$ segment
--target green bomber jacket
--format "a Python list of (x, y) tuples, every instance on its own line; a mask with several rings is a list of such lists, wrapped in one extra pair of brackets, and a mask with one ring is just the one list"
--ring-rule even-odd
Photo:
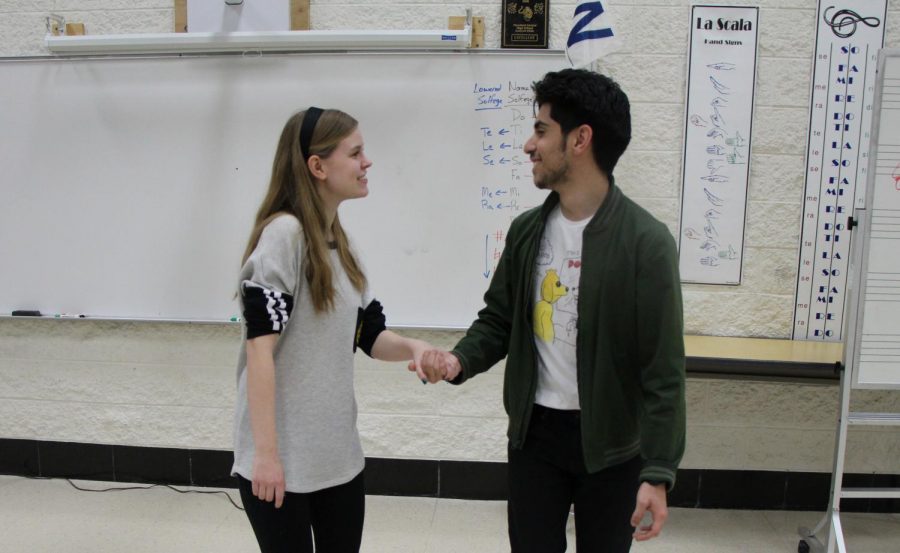
[[(685, 363), (681, 288), (675, 242), (667, 227), (622, 193), (611, 178), (608, 195), (583, 232), (576, 347), (578, 393), (581, 412), (581, 430), (585, 467), (592, 473), (641, 455), (644, 461), (641, 481), (664, 482), (671, 488), (685, 447)], [(507, 358), (504, 379), (504, 405), (509, 417), (508, 436), (513, 449), (524, 446), (538, 382), (537, 355), (533, 327), (535, 260), (547, 216), (559, 202), (559, 195), (553, 191), (542, 205), (520, 215), (511, 223), (503, 253), (484, 298), (485, 307), (453, 350), (463, 369), (453, 383), (459, 384)]]

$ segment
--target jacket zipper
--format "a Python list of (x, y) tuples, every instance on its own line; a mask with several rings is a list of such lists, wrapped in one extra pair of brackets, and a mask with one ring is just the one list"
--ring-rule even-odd
[(534, 265), (536, 257), (535, 252), (543, 235), (544, 225), (544, 219), (541, 215), (537, 231), (537, 236), (531, 243), (525, 265), (527, 271), (526, 286), (524, 291), (526, 308), (523, 313), (528, 331), (528, 340), (532, 353), (530, 384), (528, 392), (528, 401), (519, 431), (519, 445), (524, 444), (532, 415), (537, 382), (537, 358), (538, 354), (534, 339), (533, 317), (534, 303)]

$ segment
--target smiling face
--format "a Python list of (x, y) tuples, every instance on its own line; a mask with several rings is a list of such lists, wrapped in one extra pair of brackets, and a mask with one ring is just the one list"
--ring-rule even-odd
[(559, 124), (550, 117), (550, 104), (545, 103), (540, 108), (535, 117), (534, 132), (525, 144), (524, 150), (529, 156), (533, 164), (532, 170), (535, 186), (541, 189), (556, 190), (557, 186), (567, 178), (569, 170), (569, 160), (566, 148), (567, 142)]
[(365, 156), (363, 138), (358, 128), (342, 140), (328, 158), (319, 158), (319, 164), (324, 178), (316, 178), (316, 185), (324, 203), (336, 209), (339, 204), (345, 200), (364, 197), (368, 195), (368, 181), (366, 177), (367, 170), (373, 163)]

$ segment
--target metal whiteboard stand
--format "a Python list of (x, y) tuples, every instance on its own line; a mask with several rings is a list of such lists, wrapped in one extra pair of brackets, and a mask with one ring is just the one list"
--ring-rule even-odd
[[(900, 312), (900, 263), (897, 258), (900, 230), (900, 187), (894, 182), (891, 167), (900, 166), (900, 92), (884, 91), (884, 80), (892, 78), (895, 84), (900, 76), (900, 49), (879, 51), (871, 146), (868, 169), (865, 207), (857, 210), (847, 223), (848, 230), (858, 226), (851, 249), (850, 269), (845, 322), (846, 339), (841, 376), (841, 391), (831, 488), (828, 508), (818, 525), (813, 529), (799, 528), (798, 553), (843, 553), (847, 551), (840, 519), (840, 499), (879, 499), (900, 498), (900, 488), (843, 488), (842, 483), (844, 473), (848, 429), (852, 426), (900, 426), (900, 413), (850, 412), (851, 390), (863, 388), (900, 391)], [(824, 544), (815, 536), (827, 528), (828, 534)]]
[[(798, 530), (801, 537), (798, 546), (798, 553), (846, 553), (847, 549), (844, 540), (840, 517), (840, 499), (873, 499), (900, 498), (900, 488), (843, 488), (842, 484), (845, 462), (847, 435), (850, 426), (866, 425), (873, 426), (900, 426), (900, 413), (850, 412), (851, 391), (854, 387), (854, 372), (858, 366), (858, 340), (861, 336), (862, 320), (858, 317), (860, 301), (864, 296), (865, 285), (862, 279), (864, 272), (851, 276), (856, 279), (859, 289), (851, 291), (848, 297), (848, 330), (840, 381), (840, 402), (829, 504), (824, 516), (812, 530), (802, 526)], [(867, 250), (869, 219), (865, 210), (856, 210), (858, 221), (853, 221), (863, 233), (862, 244), (855, 244), (852, 256), (857, 260), (865, 259), (861, 254)], [(815, 536), (827, 528), (825, 544)]]

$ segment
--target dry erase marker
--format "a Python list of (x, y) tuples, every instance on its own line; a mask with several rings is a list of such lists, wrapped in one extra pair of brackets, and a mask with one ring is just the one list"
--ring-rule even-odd
[(55, 314), (54, 317), (57, 318), (76, 318), (74, 319), (81, 318), (85, 318), (87, 317), (83, 314), (72, 314), (63, 313), (59, 314)]
[(231, 323), (232, 322), (240, 322), (241, 320), (241, 318), (236, 316), (234, 316), (230, 318)]

